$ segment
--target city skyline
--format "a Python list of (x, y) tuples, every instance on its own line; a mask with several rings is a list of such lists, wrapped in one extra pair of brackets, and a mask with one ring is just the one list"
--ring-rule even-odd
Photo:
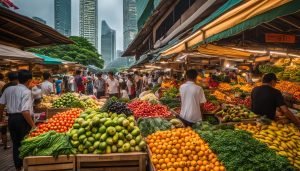
[[(106, 20), (112, 28), (116, 30), (116, 45), (117, 49), (123, 50), (123, 3), (118, 0), (98, 0), (98, 23), (99, 23), (103, 20)], [(55, 28), (55, 18), (54, 14), (55, 12), (54, 7), (55, 5), (54, 0), (32, 0), (28, 1), (16, 0), (11, 0), (15, 5), (19, 7), (19, 9), (14, 11), (23, 15), (27, 16), (31, 18), (34, 17), (38, 17), (44, 19), (50, 27)], [(71, 36), (80, 36), (79, 25), (79, 21), (80, 15), (79, 13), (80, 9), (80, 0), (71, 0)], [(96, 47), (100, 53), (101, 49), (101, 42), (100, 38), (101, 34), (101, 25), (102, 24), (98, 24), (98, 47)]]
[(96, 47), (97, 50), (98, 48), (98, 5), (97, 0), (80, 0), (80, 23), (79, 27), (80, 33), (79, 35), (85, 38)]
[(123, 49), (125, 50), (135, 37), (137, 33), (137, 21), (136, 4), (136, 0), (123, 0), (123, 42)]
[(111, 28), (110, 27), (105, 20), (103, 20), (101, 26), (101, 51), (102, 57), (104, 60), (105, 61), (104, 66), (113, 61), (116, 57), (116, 31)]
[(55, 29), (62, 34), (69, 37), (70, 35), (71, 37), (71, 0), (55, 0), (55, 4), (54, 8), (55, 12)]

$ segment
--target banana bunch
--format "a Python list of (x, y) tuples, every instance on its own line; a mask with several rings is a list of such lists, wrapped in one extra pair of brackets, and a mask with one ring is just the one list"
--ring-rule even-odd
[(287, 80), (299, 82), (300, 80), (300, 67), (299, 67), (295, 65), (291, 66), (286, 67), (284, 71), (277, 73), (277, 77), (281, 80)]
[(279, 155), (287, 157), (290, 162), (297, 168), (300, 169), (300, 132), (298, 128), (293, 124), (280, 124), (273, 122), (272, 121), (271, 125), (266, 126), (266, 125), (261, 126), (261, 130), (253, 134), (253, 138), (254, 137), (260, 141), (266, 143), (269, 147), (270, 148), (276, 151)]

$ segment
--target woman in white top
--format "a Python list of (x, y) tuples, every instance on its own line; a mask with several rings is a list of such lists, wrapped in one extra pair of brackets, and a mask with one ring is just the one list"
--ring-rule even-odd
[(108, 79), (106, 80), (106, 84), (108, 92), (109, 97), (111, 97), (116, 96), (114, 97), (119, 97), (120, 92), (119, 85), (119, 81), (116, 79), (114, 77), (112, 72), (109, 72), (108, 75)]
[(128, 93), (126, 89), (127, 86), (124, 84), (120, 84), (122, 85), (121, 88), (121, 98), (125, 99), (129, 99), (129, 97)]

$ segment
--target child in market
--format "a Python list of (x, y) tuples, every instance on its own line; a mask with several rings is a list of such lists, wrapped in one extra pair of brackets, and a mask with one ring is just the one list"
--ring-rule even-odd
[(121, 84), (121, 98), (128, 99), (129, 99), (129, 97), (128, 93), (126, 89), (126, 84)]

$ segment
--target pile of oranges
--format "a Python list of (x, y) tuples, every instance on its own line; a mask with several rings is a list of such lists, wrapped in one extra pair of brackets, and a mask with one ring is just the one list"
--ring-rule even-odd
[(154, 166), (157, 171), (207, 171), (224, 171), (225, 169), (222, 163), (218, 161), (217, 157), (209, 148), (208, 144), (203, 140), (199, 136), (199, 135), (190, 128), (178, 128), (174, 129), (165, 131), (159, 131), (155, 133), (148, 136), (146, 140), (148, 144), (151, 151), (151, 160)]

